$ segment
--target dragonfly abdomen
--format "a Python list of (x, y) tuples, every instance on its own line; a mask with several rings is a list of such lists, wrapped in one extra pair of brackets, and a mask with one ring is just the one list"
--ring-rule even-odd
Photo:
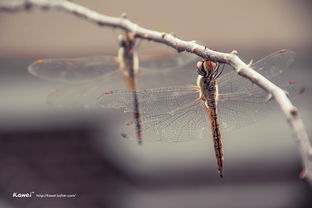
[(220, 175), (221, 179), (223, 176), (223, 169), (224, 171), (223, 165), (224, 157), (222, 143), (221, 135), (220, 130), (220, 125), (217, 108), (215, 101), (214, 103), (215, 99), (214, 101), (207, 101), (206, 107), (207, 105), (207, 111), (209, 118), (211, 126), (213, 140), (215, 152), (215, 156), (217, 161), (218, 171)]

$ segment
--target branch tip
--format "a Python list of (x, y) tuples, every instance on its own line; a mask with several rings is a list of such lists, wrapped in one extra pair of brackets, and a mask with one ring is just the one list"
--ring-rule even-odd
[(238, 55), (238, 52), (235, 50), (234, 49), (231, 53), (231, 54), (236, 55)]
[(265, 101), (266, 103), (272, 100), (273, 96), (272, 93), (269, 93), (266, 98)]
[(127, 13), (123, 12), (120, 17), (125, 19), (129, 18), (127, 16)]
[(248, 68), (249, 67), (253, 64), (253, 60), (252, 58), (248, 64)]

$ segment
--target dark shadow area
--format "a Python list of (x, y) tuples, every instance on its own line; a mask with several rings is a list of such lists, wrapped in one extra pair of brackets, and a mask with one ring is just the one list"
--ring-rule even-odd
[[(18, 129), (11, 131), (0, 130), (0, 182), (1, 198), (14, 207), (123, 207), (121, 199), (128, 186), (127, 177), (124, 172), (111, 161), (96, 149), (94, 142), (94, 137), (96, 129), (85, 121), (84, 125), (76, 124), (74, 119), (64, 119), (64, 121), (59, 123), (66, 125), (57, 125), (55, 122), (52, 129), (33, 128), (25, 128), (22, 132)], [(53, 197), (48, 197), (40, 198), (37, 194), (48, 194), (52, 195), (57, 194), (73, 194), (74, 197), (59, 198)], [(15, 194), (33, 192), (31, 198), (21, 198), (15, 197)], [(103, 135), (103, 138), (108, 137), (108, 135)]]

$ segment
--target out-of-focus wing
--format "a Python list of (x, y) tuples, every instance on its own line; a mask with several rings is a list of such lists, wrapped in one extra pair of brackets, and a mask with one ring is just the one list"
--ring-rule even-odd
[(143, 56), (145, 58), (140, 59), (140, 67), (142, 70), (147, 69), (147, 70), (151, 69), (156, 71), (169, 70), (175, 69), (178, 68), (182, 68), (191, 64), (193, 64), (194, 66), (193, 67), (195, 68), (195, 62), (199, 59), (198, 57), (193, 54), (192, 54), (185, 52), (177, 53), (179, 52), (168, 52), (164, 51), (166, 52), (158, 52), (158, 54), (150, 55), (150, 56), (142, 54), (142, 58)]
[[(30, 73), (35, 76), (48, 80), (52, 81), (69, 82), (78, 82), (90, 80), (97, 79), (106, 74), (118, 69), (119, 65), (117, 57), (113, 56), (96, 56), (94, 57), (66, 58), (55, 58), (41, 59), (34, 62), (28, 67)], [(163, 70), (170, 70), (175, 68), (179, 68), (191, 63), (195, 62), (196, 58), (197, 57), (189, 53), (178, 53), (171, 50), (164, 50), (153, 53), (155, 54), (141, 52), (143, 57), (140, 57), (140, 67), (139, 65), (141, 71), (150, 70), (154, 70), (155, 72)]]
[(97, 98), (109, 89), (127, 89), (126, 85), (120, 71), (119, 70), (108, 73), (103, 77), (99, 79), (94, 80), (91, 82), (86, 82), (71, 84), (52, 91), (48, 96), (47, 101), (49, 105), (56, 107), (74, 107), (95, 108), (100, 107)]
[(140, 62), (140, 69), (149, 69), (157, 71), (164, 71), (171, 70), (176, 68), (183, 69), (187, 66), (193, 65), (194, 71), (196, 67), (196, 61), (199, 60), (199, 57), (193, 54), (186, 52), (182, 52), (178, 53), (177, 50), (165, 45), (149, 41), (142, 40), (138, 46), (139, 46), (138, 50)]
[(116, 57), (112, 56), (100, 56), (96, 57), (92, 57), (72, 58), (54, 58), (44, 59), (38, 60), (32, 63), (28, 68), (30, 73), (33, 75), (47, 80), (65, 82), (78, 82), (90, 80), (97, 79), (106, 74), (117, 70), (119, 66)]

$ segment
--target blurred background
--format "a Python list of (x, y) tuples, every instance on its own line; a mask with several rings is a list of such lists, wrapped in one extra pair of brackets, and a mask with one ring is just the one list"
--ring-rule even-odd
[[(114, 129), (118, 128), (118, 123), (124, 115), (119, 110), (65, 108), (53, 108), (46, 103), (47, 95), (62, 84), (39, 79), (28, 74), (27, 66), (39, 58), (77, 57), (109, 54), (114, 56), (117, 52), (117, 30), (98, 26), (76, 17), (59, 11), (34, 10), (12, 13), (0, 13), (0, 186), (0, 207), (143, 207), (312, 207), (311, 186), (298, 178), (302, 168), (297, 144), (293, 137), (284, 116), (278, 108), (272, 114), (252, 125), (229, 132), (223, 132), (223, 141), (225, 152), (225, 172), (223, 180), (219, 178), (216, 167), (211, 139), (192, 141), (184, 143), (146, 143), (142, 146), (118, 138)], [(105, 1), (96, 0), (92, 1), (73, 1), (106, 15), (119, 16), (126, 11), (130, 20), (144, 27), (160, 31), (173, 32), (180, 38), (186, 40), (196, 40), (204, 43), (207, 47), (226, 52), (237, 50), (241, 58), (246, 61), (259, 59), (274, 51), (284, 48), (292, 49), (297, 55), (295, 62), (289, 67), (288, 78), (295, 79), (305, 88), (305, 92), (293, 100), (300, 112), (309, 135), (312, 135), (311, 121), (311, 56), (312, 48), (311, 1), (270, 0), (204, 1), (144, 1), (140, 0), (126, 1)], [(11, 197), (14, 192), (20, 193), (77, 194), (74, 198), (33, 198), (20, 199)], [(173, 84), (184, 84), (179, 80), (174, 80)], [(188, 82), (195, 82), (196, 73)]]

